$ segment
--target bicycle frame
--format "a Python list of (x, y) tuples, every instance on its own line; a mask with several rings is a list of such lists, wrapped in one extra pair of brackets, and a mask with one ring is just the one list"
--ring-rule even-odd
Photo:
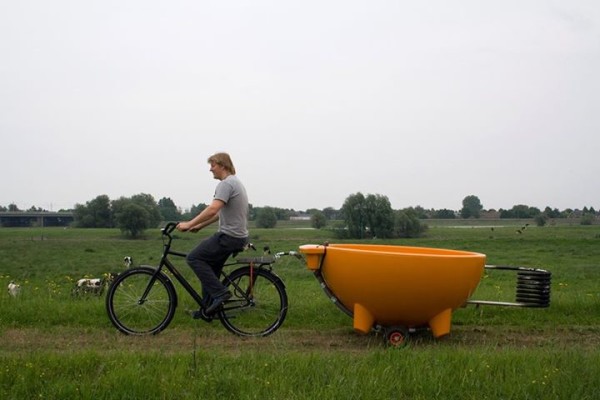
[(148, 291), (153, 284), (156, 279), (156, 276), (162, 272), (162, 268), (165, 267), (176, 279), (191, 296), (200, 306), (202, 303), (202, 296), (198, 293), (170, 260), (165, 256), (169, 255), (173, 255), (181, 257), (186, 257), (186, 254), (172, 251), (164, 255), (158, 267), (149, 284)]
[[(160, 273), (162, 273), (162, 269), (166, 268), (175, 278), (198, 304), (201, 308), (203, 298), (201, 294), (196, 291), (193, 287), (177, 268), (169, 259), (168, 256), (175, 256), (183, 258), (187, 257), (186, 253), (171, 250), (172, 237), (170, 234), (176, 226), (170, 223), (162, 230), (164, 235), (169, 239), (163, 245), (163, 253), (158, 267), (150, 280), (148, 286), (139, 302), (143, 303)], [(237, 261), (230, 263), (226, 263), (224, 267), (235, 265), (247, 265), (253, 268), (261, 269), (266, 265), (272, 264), (273, 260), (264, 260), (261, 256), (257, 263), (255, 258)], [(228, 282), (238, 289), (237, 284), (229, 279), (229, 275), (221, 270), (221, 277), (228, 280)], [(253, 293), (246, 293), (246, 296), (251, 296)]]

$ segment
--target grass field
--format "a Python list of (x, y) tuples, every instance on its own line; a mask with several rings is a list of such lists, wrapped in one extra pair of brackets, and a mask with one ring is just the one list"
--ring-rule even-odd
[[(352, 321), (329, 301), (310, 272), (296, 258), (281, 259), (274, 267), (287, 286), (291, 308), (283, 327), (269, 338), (241, 339), (227, 332), (217, 321), (209, 324), (191, 319), (185, 311), (195, 306), (184, 292), (179, 290), (180, 304), (174, 320), (165, 331), (153, 337), (129, 337), (118, 333), (107, 319), (103, 297), (72, 297), (71, 291), (77, 279), (123, 270), (123, 256), (132, 256), (136, 264), (157, 264), (162, 246), (159, 231), (148, 231), (145, 240), (123, 239), (117, 230), (37, 229), (0, 229), (0, 284), (5, 288), (12, 279), (22, 285), (20, 296), (12, 299), (3, 288), (0, 298), (0, 399), (50, 399), (126, 399), (201, 398), (214, 399), (404, 399), (600, 399), (600, 227), (571, 225), (529, 227), (518, 234), (519, 223), (501, 226), (431, 226), (422, 239), (369, 242), (463, 249), (487, 254), (487, 264), (539, 267), (553, 271), (551, 307), (544, 309), (469, 306), (454, 311), (451, 335), (437, 340), (426, 333), (415, 336), (407, 348), (388, 348), (378, 334), (362, 336), (352, 331)], [(327, 230), (311, 230), (298, 223), (269, 230), (253, 229), (251, 239), (259, 248), (268, 244), (274, 251), (291, 250), (302, 244), (336, 241)], [(472, 299), (514, 301), (514, 276), (500, 271), (487, 271)], [(178, 235), (176, 249), (186, 252), (210, 232)], [(184, 265), (180, 265), (191, 280), (195, 279)]]

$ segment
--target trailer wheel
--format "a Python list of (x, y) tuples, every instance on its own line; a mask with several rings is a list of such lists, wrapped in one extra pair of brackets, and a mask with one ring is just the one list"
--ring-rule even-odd
[(399, 348), (407, 345), (409, 338), (409, 333), (407, 328), (402, 326), (395, 326), (385, 329), (385, 339), (387, 344), (391, 347)]

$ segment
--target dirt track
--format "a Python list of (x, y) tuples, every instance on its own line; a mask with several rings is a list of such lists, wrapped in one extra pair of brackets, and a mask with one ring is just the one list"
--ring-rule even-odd
[[(383, 339), (380, 334), (359, 335), (346, 328), (323, 332), (308, 330), (296, 330), (282, 329), (268, 338), (240, 338), (222, 330), (191, 329), (185, 330), (169, 329), (155, 336), (139, 337), (126, 336), (111, 330), (100, 330), (54, 329), (50, 332), (24, 328), (22, 329), (4, 329), (0, 335), (0, 354), (18, 353), (35, 351), (62, 352), (96, 351), (109, 352), (141, 352), (157, 350), (163, 353), (189, 352), (195, 349), (233, 353), (248, 351), (255, 351), (281, 353), (293, 351), (308, 352), (341, 352), (364, 353), (385, 347)], [(434, 339), (428, 334), (418, 334), (411, 338), (411, 346), (415, 348), (424, 348), (434, 346), (473, 347), (477, 346), (506, 348), (573, 347), (596, 348), (600, 345), (600, 331), (598, 327), (573, 327), (569, 329), (543, 330), (535, 331), (514, 327), (454, 327), (450, 335), (440, 339)]]

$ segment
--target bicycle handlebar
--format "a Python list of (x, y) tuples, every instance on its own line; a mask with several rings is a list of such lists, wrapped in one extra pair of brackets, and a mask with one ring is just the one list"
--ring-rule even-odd
[(165, 227), (161, 229), (161, 230), (164, 235), (170, 236), (170, 235), (176, 228), (179, 223), (180, 222), (168, 222)]
[[(171, 234), (176, 228), (178, 226), (179, 222), (172, 221), (167, 223), (161, 230), (162, 234), (166, 236), (170, 239), (172, 239)], [(289, 251), (287, 252), (279, 252), (275, 254), (275, 258), (281, 258), (279, 257), (290, 255), (302, 260), (303, 258), (301, 254), (295, 251)], [(256, 247), (252, 243), (248, 243), (245, 248), (250, 248), (256, 251)], [(265, 247), (265, 251), (270, 251), (268, 247)]]

